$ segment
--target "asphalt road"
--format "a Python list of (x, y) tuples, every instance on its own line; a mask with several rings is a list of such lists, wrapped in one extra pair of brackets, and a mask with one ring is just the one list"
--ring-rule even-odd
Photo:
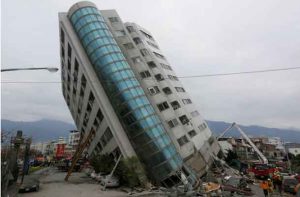
[(66, 197), (70, 196), (75, 197), (97, 197), (101, 196), (114, 197), (127, 196), (127, 194), (121, 191), (112, 190), (102, 191), (101, 186), (83, 173), (73, 173), (70, 177), (68, 182), (65, 182), (64, 179), (66, 175), (66, 172), (59, 172), (54, 168), (50, 168), (45, 172), (33, 176), (39, 177), (40, 181), (40, 190), (37, 192), (22, 193), (18, 196), (23, 197)]

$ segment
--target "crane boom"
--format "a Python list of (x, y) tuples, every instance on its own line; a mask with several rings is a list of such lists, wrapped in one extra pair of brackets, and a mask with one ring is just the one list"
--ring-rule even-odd
[(249, 144), (258, 155), (260, 160), (265, 164), (268, 164), (268, 160), (267, 159), (255, 145), (242, 129), (235, 123), (232, 123), (232, 125), (223, 131), (217, 138), (218, 139), (225, 135), (226, 131), (227, 132), (234, 127), (236, 127), (238, 131), (239, 131), (242, 136)]
[(222, 132), (217, 138), (217, 140), (225, 135), (226, 132), (227, 134), (227, 131), (233, 128), (235, 124), (236, 123), (232, 123), (229, 127)]

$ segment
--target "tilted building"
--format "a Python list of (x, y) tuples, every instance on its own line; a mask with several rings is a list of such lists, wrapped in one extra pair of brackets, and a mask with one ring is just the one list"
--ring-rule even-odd
[(218, 144), (204, 120), (196, 109), (190, 98), (163, 54), (151, 33), (134, 23), (123, 23), (115, 10), (98, 10), (95, 4), (88, 2), (80, 2), (73, 5), (67, 13), (59, 13), (62, 83), (63, 94), (78, 129), (83, 136), (94, 130), (93, 137), (89, 144), (88, 152), (90, 155), (107, 153), (117, 158), (122, 154), (125, 158), (135, 156), (145, 165), (149, 178), (166, 186), (172, 186), (186, 179), (192, 184), (197, 176), (201, 176), (212, 162), (212, 158), (220, 150)]

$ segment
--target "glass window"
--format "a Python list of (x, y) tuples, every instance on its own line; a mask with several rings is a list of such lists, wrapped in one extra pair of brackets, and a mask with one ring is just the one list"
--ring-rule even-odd
[(172, 70), (172, 68), (168, 65), (161, 63), (160, 62), (161, 67), (168, 70)]
[(157, 137), (163, 134), (163, 133), (159, 127), (155, 127), (151, 129), (154, 136), (155, 137)]
[[(161, 138), (163, 138), (165, 144), (170, 144), (171, 142), (170, 138), (167, 136), (165, 135)], [(162, 124), (161, 126), (160, 124), (159, 128), (162, 128), (159, 130), (163, 130)], [(174, 149), (173, 151), (175, 151)]]
[(166, 101), (164, 102), (157, 105), (157, 106), (160, 111), (163, 111), (169, 108), (169, 106), (167, 102)]
[(171, 158), (172, 156), (172, 155), (168, 148), (164, 148), (166, 149), (163, 149), (163, 152), (167, 159)]
[(169, 161), (170, 165), (171, 165), (172, 169), (174, 169), (178, 168), (178, 166), (175, 161), (174, 159), (173, 159)]
[(172, 75), (168, 75), (168, 78), (175, 81), (178, 81), (178, 77)]
[(185, 89), (181, 87), (175, 87), (176, 91), (179, 92), (185, 92)]
[(188, 139), (185, 135), (183, 136), (178, 139), (177, 140), (180, 146), (182, 146), (190, 141)]
[(170, 88), (168, 87), (166, 87), (162, 89), (165, 94), (168, 94), (166, 95), (172, 94), (172, 92)]
[(181, 116), (180, 115), (179, 119), (183, 125), (190, 123), (189, 122), (189, 120), (187, 116), (185, 115)]
[(157, 81), (161, 81), (165, 79), (164, 78), (162, 74), (156, 74), (155, 77)]
[(169, 127), (172, 128), (173, 128), (179, 124), (179, 123), (176, 118), (174, 119), (173, 119), (169, 121), (168, 122)]
[(126, 27), (129, 33), (134, 32), (135, 32), (135, 30), (133, 26), (128, 26)]
[(72, 53), (72, 49), (69, 43), (68, 44), (68, 58), (71, 58)]
[(152, 40), (153, 40), (153, 37), (149, 34), (141, 30), (139, 31), (146, 37)]
[(153, 52), (156, 57), (163, 59), (164, 59), (166, 58), (162, 55), (156, 52)]
[(157, 67), (155, 63), (152, 61), (151, 61), (147, 63), (150, 68), (154, 68)]
[(141, 79), (142, 77), (143, 79), (146, 78), (151, 77), (151, 76), (150, 72), (146, 70), (147, 71), (140, 72)]
[(185, 104), (191, 104), (192, 103), (191, 99), (182, 99), (182, 102)]
[(134, 39), (133, 37), (133, 40), (135, 43), (137, 45), (141, 43), (142, 43), (142, 41), (139, 37), (135, 37)]
[(159, 93), (160, 91), (158, 87), (159, 86), (155, 86), (147, 88), (150, 94), (150, 95), (154, 95)]
[(191, 138), (197, 135), (196, 131), (194, 130), (189, 131), (188, 133)]
[(207, 125), (203, 122), (202, 124), (198, 126), (199, 130), (202, 131), (206, 129), (207, 127)]
[(118, 17), (110, 17), (109, 20), (112, 24), (113, 23), (119, 22), (119, 21)]
[(148, 50), (146, 49), (141, 49), (140, 51), (142, 55), (142, 56), (146, 56), (150, 54)]
[(128, 43), (124, 44), (124, 47), (127, 49), (133, 49), (134, 47), (135, 46), (131, 43)]
[(65, 40), (65, 35), (63, 30), (61, 27), (60, 32), (61, 43), (64, 44)]
[(124, 123), (125, 121), (125, 124), (130, 125), (137, 121), (137, 119), (135, 115), (131, 113), (129, 114), (124, 117), (123, 118)]
[(145, 144), (151, 140), (151, 139), (146, 133), (142, 133), (142, 134), (137, 136), (137, 137), (134, 138), (134, 141), (138, 144)]
[(181, 107), (178, 101), (174, 101), (170, 103), (173, 109), (176, 110), (180, 108)]

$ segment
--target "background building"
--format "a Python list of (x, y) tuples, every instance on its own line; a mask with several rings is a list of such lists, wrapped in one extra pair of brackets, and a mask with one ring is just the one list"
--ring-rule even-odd
[(68, 145), (71, 147), (73, 154), (77, 148), (79, 144), (80, 136), (80, 132), (76, 130), (71, 130), (69, 134), (68, 143)]
[(37, 151), (41, 153), (41, 154), (45, 154), (47, 149), (48, 142), (37, 142), (39, 143), (35, 143), (30, 145), (30, 149), (36, 150)]
[(206, 167), (212, 163), (212, 157), (218, 153), (219, 147), (207, 125), (193, 104), (191, 100), (158, 46), (153, 37), (148, 31), (133, 23), (123, 23), (115, 10), (99, 11), (93, 3), (87, 2), (81, 2), (72, 6), (68, 13), (59, 13), (62, 75), (62, 88), (64, 97), (79, 131), (83, 137), (92, 131), (93, 137), (89, 143), (88, 154), (107, 153), (116, 158), (121, 154), (125, 157), (137, 156), (145, 165), (150, 178), (167, 186), (171, 186), (187, 178), (193, 184), (197, 175), (202, 175), (205, 171)]

